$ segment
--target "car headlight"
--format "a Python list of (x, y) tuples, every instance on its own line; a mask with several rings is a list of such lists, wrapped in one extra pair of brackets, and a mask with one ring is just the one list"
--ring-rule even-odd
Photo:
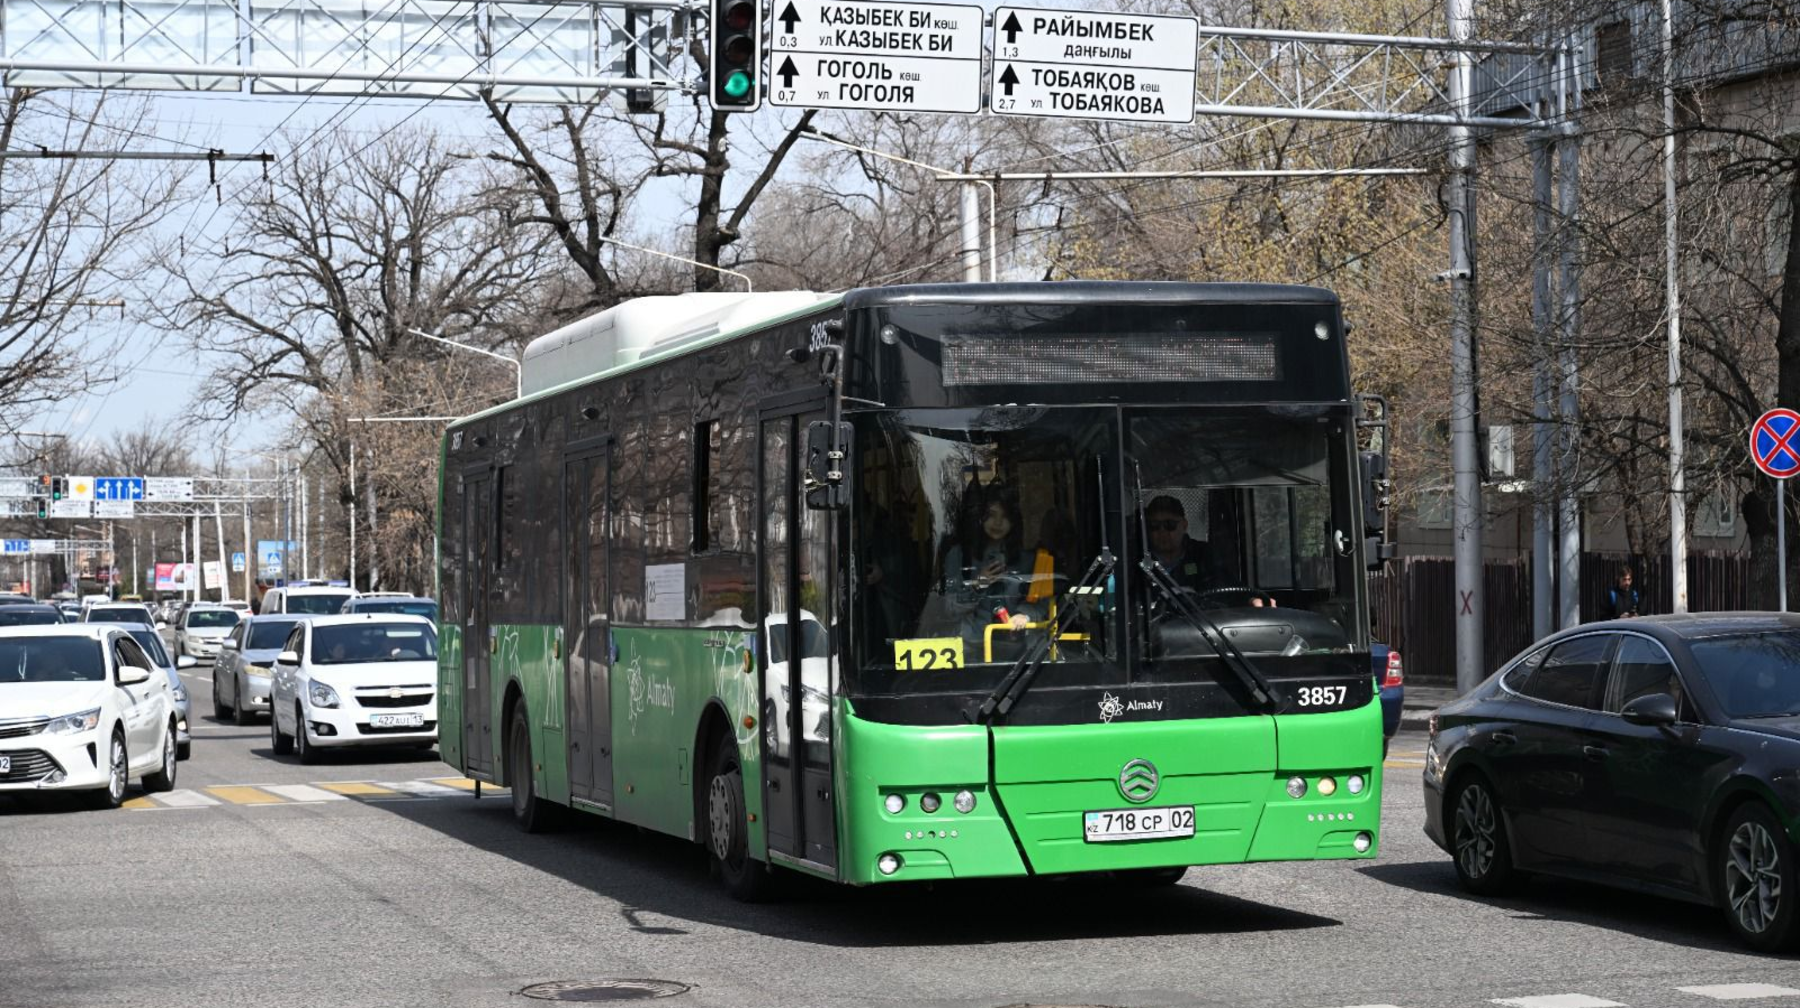
[(44, 730), (49, 733), (62, 734), (70, 734), (91, 731), (97, 727), (101, 709), (97, 707), (86, 711), (52, 719)]
[(309, 685), (309, 700), (313, 706), (323, 708), (337, 708), (340, 702), (338, 695), (332, 687), (322, 683), (314, 682)]
[(178, 703), (188, 703), (188, 695), (184, 685), (177, 684), (173, 690), (173, 698)]

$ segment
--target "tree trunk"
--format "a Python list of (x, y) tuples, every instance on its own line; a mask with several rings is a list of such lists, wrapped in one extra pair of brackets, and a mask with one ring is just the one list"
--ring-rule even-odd
[(704, 169), (701, 173), (701, 184), (696, 210), (694, 241), (694, 260), (712, 267), (694, 266), (695, 291), (714, 291), (721, 287), (721, 274), (716, 270), (722, 248), (738, 236), (720, 231), (723, 182), (729, 166), (727, 147), (728, 116), (715, 110), (710, 118)]

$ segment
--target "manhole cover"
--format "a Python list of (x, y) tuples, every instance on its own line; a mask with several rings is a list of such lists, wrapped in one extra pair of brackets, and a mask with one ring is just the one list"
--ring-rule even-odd
[(671, 981), (651, 979), (605, 979), (590, 981), (562, 981), (537, 984), (525, 988), (519, 993), (533, 999), (583, 1003), (640, 1000), (669, 997), (685, 993), (690, 989), (688, 985)]

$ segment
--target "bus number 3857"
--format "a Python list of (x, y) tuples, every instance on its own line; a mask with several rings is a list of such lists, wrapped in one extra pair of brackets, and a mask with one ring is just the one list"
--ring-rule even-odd
[(1310, 686), (1299, 689), (1297, 697), (1297, 705), (1303, 707), (1338, 706), (1346, 702), (1348, 693), (1348, 686)]

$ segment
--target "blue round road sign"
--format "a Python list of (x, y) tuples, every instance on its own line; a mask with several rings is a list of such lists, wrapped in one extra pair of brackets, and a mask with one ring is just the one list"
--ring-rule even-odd
[(1776, 408), (1767, 411), (1758, 418), (1750, 431), (1750, 445), (1753, 462), (1764, 474), (1777, 479), (1785, 479), (1800, 474), (1800, 413), (1784, 408)]

